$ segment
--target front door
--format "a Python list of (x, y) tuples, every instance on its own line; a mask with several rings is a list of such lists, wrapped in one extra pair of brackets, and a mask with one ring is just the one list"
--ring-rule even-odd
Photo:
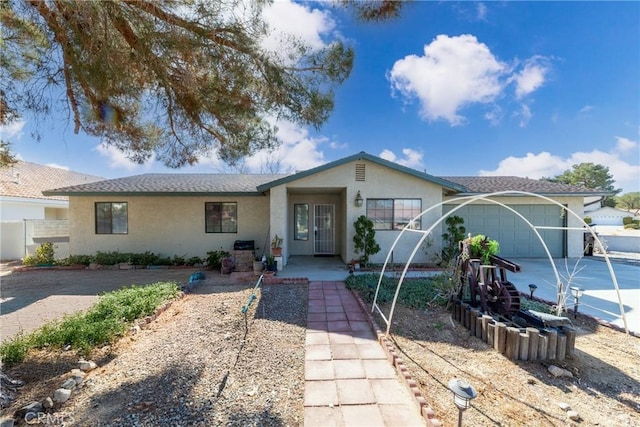
[(314, 255), (334, 255), (335, 251), (335, 205), (329, 204), (318, 204), (314, 206)]

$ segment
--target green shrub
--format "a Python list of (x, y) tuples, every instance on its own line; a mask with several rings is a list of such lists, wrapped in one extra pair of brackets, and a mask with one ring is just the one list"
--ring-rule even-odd
[(587, 216), (583, 218), (583, 221), (587, 224), (591, 224), (592, 222), (592, 218), (589, 216)]
[(94, 257), (94, 262), (101, 265), (115, 265), (120, 263), (129, 262), (129, 256), (126, 254), (122, 254), (117, 251), (113, 251), (107, 252), (97, 251)]
[(470, 243), (471, 248), (472, 256), (477, 256), (481, 258), (482, 262), (486, 265), (490, 264), (490, 256), (499, 254), (499, 244), (497, 241), (490, 239), (484, 235), (479, 234), (472, 237)]
[(197, 256), (193, 256), (195, 257), (190, 257), (190, 258), (186, 260), (185, 265), (192, 266), (202, 264), (203, 262), (202, 258), (201, 258)]
[(59, 265), (63, 265), (67, 266), (74, 265), (82, 265), (89, 266), (93, 261), (93, 257), (90, 255), (69, 255), (69, 257), (63, 259), (56, 262)]
[(374, 225), (372, 221), (364, 215), (361, 215), (353, 224), (355, 232), (353, 237), (354, 249), (355, 253), (358, 254), (362, 253), (360, 260), (364, 267), (367, 267), (369, 262), (370, 256), (378, 253), (381, 249), (377, 242), (376, 243)]
[(625, 224), (625, 226), (633, 223), (633, 217), (629, 216), (621, 218), (624, 226)]
[(151, 252), (146, 251), (143, 253), (138, 253), (130, 254), (129, 258), (129, 262), (134, 265), (139, 265), (144, 266), (156, 264), (158, 256)]
[[(451, 281), (442, 275), (426, 278), (405, 278), (398, 296), (398, 302), (409, 307), (416, 308), (422, 308), (432, 305), (446, 305), (449, 300), (450, 293), (452, 288)], [(346, 288), (354, 290), (359, 293), (365, 302), (372, 302), (374, 298), (379, 276), (374, 274), (350, 275), (346, 281)], [(382, 280), (377, 300), (379, 304), (391, 303), (395, 294), (398, 281), (390, 277), (384, 276)]]
[(186, 265), (186, 254), (181, 256), (175, 254), (171, 261), (171, 265), (178, 266)]
[(446, 265), (453, 260), (457, 256), (459, 251), (458, 248), (459, 242), (465, 239), (466, 229), (464, 226), (464, 219), (461, 217), (453, 215), (446, 218), (445, 222), (447, 226), (446, 232), (442, 234), (442, 264)]
[(54, 247), (53, 243), (49, 242), (45, 242), (40, 245), (36, 250), (34, 255), (29, 255), (25, 256), (23, 260), (23, 264), (28, 266), (47, 265), (52, 265), (55, 263), (54, 252)]
[(636, 219), (635, 221), (631, 223), (624, 226), (624, 229), (640, 229), (640, 224)]
[(223, 250), (218, 250), (212, 251), (207, 252), (207, 256), (206, 260), (208, 265), (210, 269), (220, 269), (222, 266), (222, 259), (225, 257), (230, 255), (229, 253)]
[(164, 302), (175, 297), (179, 291), (177, 284), (168, 282), (161, 282), (146, 286), (133, 286), (104, 294), (100, 297), (99, 302), (87, 311), (66, 316), (61, 320), (48, 323), (39, 329), (26, 336), (19, 336), (0, 345), (0, 357), (4, 365), (9, 366), (22, 362), (30, 350), (37, 348), (61, 349), (69, 345), (74, 349), (85, 355), (95, 348), (112, 342), (126, 331), (129, 323), (138, 318), (142, 318), (155, 312), (156, 308)]

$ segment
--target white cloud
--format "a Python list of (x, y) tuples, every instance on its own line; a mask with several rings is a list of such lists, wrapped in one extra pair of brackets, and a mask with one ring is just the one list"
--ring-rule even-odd
[(487, 11), (487, 7), (484, 3), (480, 2), (476, 4), (477, 20), (481, 21), (485, 21), (486, 19)]
[[(521, 176), (536, 179), (544, 177), (553, 177), (571, 169), (574, 164), (589, 162), (606, 166), (614, 179), (616, 188), (622, 188), (623, 192), (640, 191), (640, 165), (628, 163), (627, 158), (638, 159), (638, 143), (624, 138), (617, 137), (618, 142), (611, 152), (605, 152), (598, 150), (593, 150), (589, 152), (577, 152), (565, 158), (545, 152), (539, 154), (527, 153), (525, 157), (510, 156), (500, 161), (497, 168), (493, 170), (482, 170), (478, 173), (482, 176)], [(635, 155), (629, 157), (629, 153), (635, 151)]]
[(423, 161), (423, 153), (419, 151), (408, 148), (403, 148), (402, 153), (404, 157), (400, 158), (392, 151), (388, 149), (384, 149), (379, 155), (379, 157), (392, 162), (408, 167), (419, 170), (424, 168)]
[(100, 144), (93, 148), (102, 156), (107, 158), (109, 163), (109, 167), (116, 169), (124, 169), (130, 172), (132, 172), (138, 169), (142, 169), (147, 170), (151, 168), (156, 156), (154, 156), (142, 165), (136, 163), (127, 158), (125, 153), (112, 146)]
[(333, 31), (336, 25), (329, 11), (325, 10), (313, 9), (307, 5), (296, 3), (290, 0), (280, 0), (272, 3), (264, 8), (263, 16), (270, 29), (269, 35), (262, 42), (262, 47), (270, 52), (275, 53), (284, 59), (291, 54), (295, 55), (295, 51), (286, 51), (292, 48), (289, 42), (292, 38), (301, 42), (313, 50), (319, 50), (327, 45), (323, 38)]
[(519, 112), (515, 112), (513, 116), (521, 118), (520, 119), (519, 126), (522, 127), (526, 127), (526, 126), (531, 118), (532, 117), (532, 113), (529, 106), (525, 104), (521, 104), (521, 109)]
[(632, 152), (638, 149), (638, 142), (633, 141), (629, 139), (622, 137), (616, 137), (617, 143), (615, 147), (615, 151), (621, 154)]
[(22, 131), (26, 123), (24, 120), (17, 120), (5, 125), (0, 126), (0, 137), (3, 139), (12, 139), (10, 138), (20, 139), (22, 135)]
[(594, 109), (596, 107), (589, 105), (585, 105), (585, 106), (581, 108), (578, 112), (580, 114), (584, 114), (588, 113)]
[(533, 92), (544, 84), (546, 75), (549, 70), (548, 62), (546, 58), (540, 56), (536, 56), (525, 61), (523, 69), (514, 75), (513, 79), (516, 83), (516, 97), (519, 99)]
[[(457, 36), (438, 35), (430, 44), (424, 46), (424, 56), (410, 55), (396, 61), (388, 75), (393, 94), (399, 93), (406, 103), (417, 99), (421, 105), (420, 116), (427, 120), (445, 119), (453, 126), (464, 124), (467, 120), (459, 111), (472, 104), (483, 104), (490, 107), (504, 96), (510, 83), (515, 82), (515, 96), (519, 99), (531, 94), (545, 83), (550, 68), (547, 58), (537, 55), (526, 60), (520, 64), (514, 60), (512, 66), (496, 57), (484, 43), (479, 42), (475, 36), (469, 34)], [(495, 125), (496, 114), (492, 112), (484, 116)], [(523, 109), (520, 114), (527, 118), (527, 111)]]
[(493, 101), (501, 92), (500, 76), (505, 72), (507, 66), (495, 58), (487, 46), (477, 41), (476, 37), (469, 35), (454, 37), (439, 35), (432, 43), (424, 46), (424, 56), (410, 55), (396, 61), (388, 76), (393, 88), (408, 100), (417, 97), (421, 104), (421, 116), (429, 120), (444, 119), (456, 126), (464, 122), (464, 118), (458, 114), (458, 110), (468, 104), (476, 102), (485, 103)]

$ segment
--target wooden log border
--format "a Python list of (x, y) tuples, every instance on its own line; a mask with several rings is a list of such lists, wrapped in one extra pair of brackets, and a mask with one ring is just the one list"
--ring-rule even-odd
[(574, 328), (567, 326), (552, 328), (539, 329), (532, 327), (525, 328), (509, 326), (505, 323), (496, 320), (465, 303), (457, 301), (453, 304), (452, 315), (453, 319), (467, 329), (471, 335), (485, 342), (510, 360), (537, 361), (554, 360), (561, 361), (567, 358), (573, 358), (575, 354), (575, 346), (576, 332)]

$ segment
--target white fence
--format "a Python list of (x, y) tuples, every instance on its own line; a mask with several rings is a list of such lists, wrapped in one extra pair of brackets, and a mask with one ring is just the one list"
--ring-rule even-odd
[(0, 226), (1, 243), (0, 246), (0, 259), (5, 260), (12, 260), (21, 259), (26, 255), (33, 255), (38, 246), (46, 242), (50, 242), (54, 243), (55, 255), (57, 259), (68, 257), (69, 253), (69, 220), (37, 219), (35, 220), (11, 221), (2, 222)]

